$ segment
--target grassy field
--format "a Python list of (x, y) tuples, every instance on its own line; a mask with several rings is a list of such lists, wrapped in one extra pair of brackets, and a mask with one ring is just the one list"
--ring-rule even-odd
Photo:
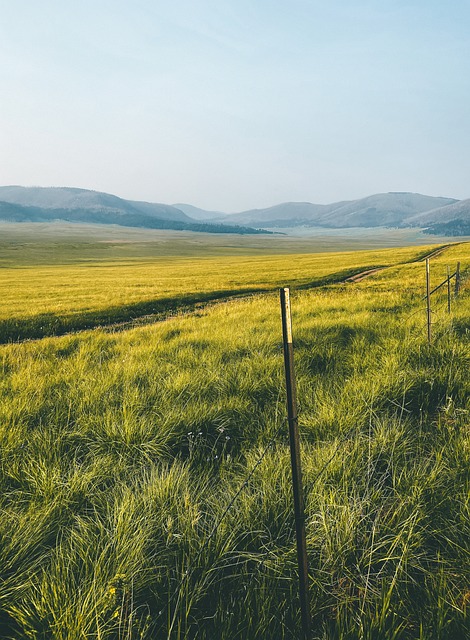
[(385, 228), (363, 229), (340, 229), (302, 228), (278, 230), (281, 234), (266, 236), (242, 236), (230, 234), (210, 234), (176, 231), (128, 228), (111, 225), (91, 225), (56, 222), (52, 223), (10, 223), (0, 221), (0, 268), (5, 267), (31, 266), (59, 264), (85, 264), (92, 262), (134, 261), (170, 257), (205, 257), (257, 255), (264, 256), (306, 253), (317, 253), (365, 250), (398, 247), (448, 243), (453, 241), (470, 240), (470, 238), (452, 238), (426, 235), (417, 229), (391, 229)]
[[(99, 330), (0, 346), (1, 524), (0, 636), (6, 638), (103, 639), (157, 638), (244, 639), (299, 637), (295, 549), (284, 399), (278, 294), (267, 292), (247, 299), (224, 302), (156, 324), (113, 333)], [(34, 328), (44, 313), (81, 314), (157, 298), (160, 291), (174, 301), (195, 287), (204, 293), (292, 284), (294, 333), (304, 474), (307, 497), (307, 535), (312, 595), (313, 639), (462, 640), (470, 635), (470, 409), (469, 290), (465, 285), (450, 314), (446, 314), (444, 292), (433, 297), (433, 344), (426, 343), (423, 262), (404, 263), (424, 250), (416, 249), (316, 256), (204, 259), (152, 265), (151, 261), (84, 267), (73, 265), (34, 269), (4, 269), (15, 295), (5, 299), (12, 316)], [(433, 286), (445, 278), (446, 266), (460, 260), (464, 273), (470, 270), (469, 244), (449, 248), (431, 261)], [(328, 276), (374, 265), (393, 265), (361, 282), (295, 290)], [(31, 313), (27, 305), (47, 298), (44, 307)], [(228, 514), (225, 508), (242, 488)]]
[[(64, 264), (60, 257), (66, 250), (67, 244), (57, 252), (54, 265), (4, 266), (0, 271), (0, 342), (57, 335), (75, 330), (121, 322), (156, 314), (166, 315), (223, 297), (267, 291), (289, 284), (298, 287), (308, 287), (342, 280), (348, 276), (370, 267), (391, 265), (416, 259), (432, 247), (414, 247), (367, 251), (351, 251), (332, 254), (324, 253), (259, 256), (227, 255), (204, 257), (161, 256), (156, 258), (120, 259), (114, 255), (112, 260), (91, 260), (80, 264)], [(29, 248), (23, 249), (23, 259), (27, 262)], [(35, 255), (35, 249), (31, 249), (30, 259)]]

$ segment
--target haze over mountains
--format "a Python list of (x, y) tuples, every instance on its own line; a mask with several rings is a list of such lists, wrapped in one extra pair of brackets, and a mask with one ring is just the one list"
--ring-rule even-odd
[[(309, 226), (321, 226), (333, 228), (364, 227), (391, 226), (406, 226), (413, 225), (413, 219), (421, 214), (444, 209), (459, 202), (451, 198), (435, 197), (412, 193), (392, 192), (390, 193), (372, 195), (361, 199), (350, 201), (345, 201), (324, 205), (314, 204), (306, 202), (285, 203), (265, 209), (247, 211), (229, 215), (224, 218), (225, 222), (245, 224), (252, 226), (287, 227), (304, 225)], [(426, 226), (440, 220), (438, 213), (437, 217), (430, 215), (426, 220)]]
[(199, 220), (206, 220), (221, 219), (228, 215), (220, 211), (205, 210), (189, 204), (183, 204), (179, 203), (172, 206), (182, 211), (188, 216), (194, 219)]
[(231, 233), (244, 234), (271, 233), (228, 223), (223, 225), (217, 222), (210, 224), (191, 218), (178, 208), (165, 204), (126, 200), (110, 194), (83, 189), (55, 187), (48, 188), (38, 187), (6, 186), (0, 188), (0, 220), (19, 222), (44, 222), (58, 220), (96, 224), (116, 224), (121, 226), (179, 230), (214, 233)]
[(172, 205), (126, 200), (110, 194), (83, 189), (57, 187), (53, 188), (10, 186), (0, 187), (0, 219), (19, 222), (42, 222), (56, 220), (153, 228), (161, 228), (221, 233), (267, 233), (263, 228), (289, 228), (300, 226), (336, 228), (369, 227), (420, 227), (432, 232), (454, 235), (470, 234), (470, 199), (460, 201), (452, 198), (436, 197), (406, 192), (393, 192), (373, 195), (357, 200), (336, 202), (331, 204), (315, 204), (307, 202), (289, 202), (262, 209), (255, 209), (229, 215), (218, 211), (209, 211), (187, 204)]

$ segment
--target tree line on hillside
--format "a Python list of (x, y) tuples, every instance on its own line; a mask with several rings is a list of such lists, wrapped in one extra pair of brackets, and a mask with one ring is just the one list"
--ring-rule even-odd
[(188, 222), (151, 217), (144, 214), (95, 209), (65, 209), (59, 208), (49, 209), (19, 205), (6, 202), (0, 202), (0, 219), (13, 222), (47, 222), (58, 220), (73, 222), (99, 224), (115, 224), (120, 226), (200, 232), (248, 235), (259, 234), (272, 234), (272, 232), (262, 229), (257, 229), (245, 226), (229, 225), (218, 223)]
[(437, 223), (424, 230), (424, 233), (429, 234), (435, 235), (452, 236), (470, 236), (470, 221), (460, 220), (462, 219), (457, 219), (449, 222), (441, 223)]

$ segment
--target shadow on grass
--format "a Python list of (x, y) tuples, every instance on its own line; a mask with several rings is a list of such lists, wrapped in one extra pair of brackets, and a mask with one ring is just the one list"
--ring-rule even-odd
[[(241, 297), (274, 292), (279, 287), (256, 287), (258, 288), (233, 289), (183, 294), (178, 296), (146, 301), (98, 310), (82, 312), (67, 316), (51, 313), (38, 314), (30, 318), (13, 318), (0, 321), (0, 344), (63, 335), (69, 333), (97, 328), (106, 328), (113, 331), (125, 330), (136, 326), (158, 322), (169, 318), (176, 314), (191, 313), (211, 303), (222, 302)], [(370, 268), (369, 266), (344, 270), (294, 287), (300, 291), (343, 282), (348, 278)]]

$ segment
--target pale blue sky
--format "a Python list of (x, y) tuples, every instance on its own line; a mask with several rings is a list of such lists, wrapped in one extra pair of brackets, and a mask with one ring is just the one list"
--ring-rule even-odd
[(85, 187), (111, 192), (123, 197), (163, 202), (187, 202), (201, 207), (234, 211), (292, 200), (324, 202), (355, 198), (383, 191), (410, 191), (460, 198), (470, 197), (470, 0), (365, 0), (361, 2), (342, 0), (172, 0), (0, 0), (0, 184)]

